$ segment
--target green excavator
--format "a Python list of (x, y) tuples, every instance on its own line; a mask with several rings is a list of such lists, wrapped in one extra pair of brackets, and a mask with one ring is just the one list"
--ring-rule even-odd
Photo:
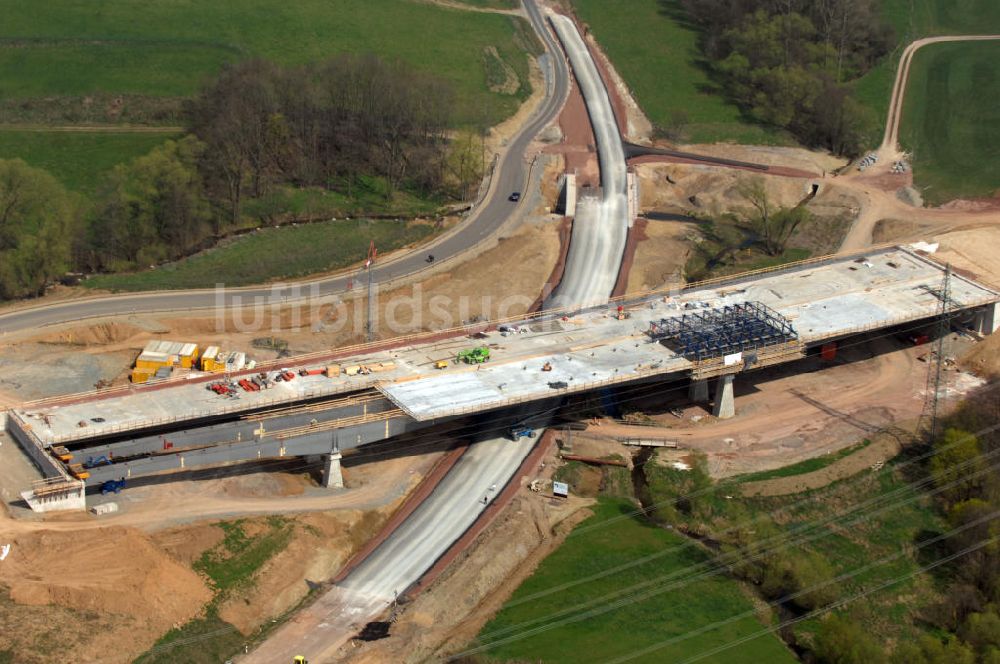
[(490, 349), (485, 346), (462, 350), (458, 354), (456, 360), (468, 364), (479, 364), (487, 362), (490, 358)]

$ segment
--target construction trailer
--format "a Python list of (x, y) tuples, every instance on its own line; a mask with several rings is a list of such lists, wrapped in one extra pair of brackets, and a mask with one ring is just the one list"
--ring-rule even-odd
[(202, 371), (217, 373), (225, 372), (225, 363), (226, 355), (222, 352), (218, 346), (209, 346), (204, 352), (201, 357), (201, 367)]
[(164, 378), (169, 376), (175, 366), (188, 369), (196, 368), (199, 355), (199, 349), (197, 344), (162, 340), (155, 340), (149, 342), (137, 358), (132, 372), (131, 379), (133, 383), (144, 383), (153, 378)]

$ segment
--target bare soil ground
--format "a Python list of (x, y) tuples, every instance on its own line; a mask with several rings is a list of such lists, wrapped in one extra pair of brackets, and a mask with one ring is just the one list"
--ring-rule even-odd
[[(721, 477), (774, 469), (844, 448), (887, 427), (915, 422), (921, 413), (926, 392), (927, 364), (916, 359), (930, 350), (926, 347), (908, 347), (886, 339), (874, 345), (840, 349), (838, 364), (812, 372), (800, 365), (794, 374), (790, 368), (761, 370), (736, 383), (736, 417), (728, 420), (715, 420), (706, 406), (688, 404), (685, 392), (678, 390), (645, 405), (647, 413), (657, 426), (631, 426), (605, 421), (587, 430), (588, 435), (664, 438), (675, 441), (683, 448), (705, 452), (712, 476)], [(956, 404), (959, 396), (983, 382), (964, 372), (948, 371), (944, 374), (950, 388), (947, 403)], [(666, 404), (683, 408), (682, 419), (663, 412)], [(949, 354), (962, 356), (961, 343), (954, 341)], [(819, 360), (803, 360), (818, 365)], [(644, 404), (634, 406), (641, 410)]]
[[(704, 165), (672, 164), (640, 164), (634, 167), (639, 178), (640, 196), (640, 207), (643, 212), (657, 212), (704, 215), (710, 217), (747, 207), (748, 203), (740, 192), (741, 187), (756, 179), (761, 179), (774, 205), (786, 207), (798, 205), (810, 192), (809, 183), (794, 179), (771, 177), (745, 171)], [(822, 188), (817, 200), (824, 197)]]
[(899, 454), (906, 439), (891, 433), (874, 434), (869, 445), (817, 471), (793, 476), (743, 483), (740, 488), (744, 496), (779, 496), (792, 494), (823, 487), (836, 481), (848, 478), (866, 470), (875, 468)]
[[(195, 617), (212, 595), (205, 582), (191, 568), (169, 555), (148, 536), (132, 528), (107, 527), (81, 533), (43, 531), (4, 539), (12, 544), (11, 552), (0, 568), (0, 586), (7, 594), (10, 602), (0, 602), (3, 624), (11, 626), (0, 634), (0, 646), (17, 654), (17, 662), (48, 662), (55, 652), (43, 646), (57, 635), (59, 652), (73, 651), (75, 661), (127, 662), (145, 650), (166, 631)], [(37, 622), (39, 616), (63, 618), (74, 635), (62, 633), (62, 623)]]
[(1000, 225), (989, 225), (985, 224), (935, 236), (928, 241), (940, 242), (939, 249), (935, 257), (938, 260), (951, 263), (973, 274), (978, 278), (996, 287), (1000, 285), (1000, 254), (996, 249), (1000, 244)]
[[(160, 338), (196, 341), (203, 347), (219, 345), (226, 349), (246, 351), (253, 360), (275, 359), (277, 352), (252, 348), (256, 337), (275, 336), (287, 341), (293, 354), (317, 351), (363, 340), (365, 301), (358, 299), (336, 311), (331, 305), (288, 307), (263, 312), (252, 327), (250, 314), (241, 322), (239, 313), (230, 313), (223, 317), (164, 317), (151, 314), (55, 330), (34, 336), (8, 337), (0, 349), (0, 398), (11, 402), (90, 390), (99, 379), (125, 383), (132, 361), (149, 340)], [(380, 294), (380, 317), (386, 337), (420, 330), (447, 328), (474, 317), (512, 316), (525, 312), (538, 299), (561, 252), (558, 218), (546, 216), (540, 220), (528, 220), (475, 259), (430, 275), (413, 285)]]
[[(17, 662), (49, 662), (53, 651), (38, 647), (52, 638), (53, 620), (69, 620), (73, 625), (60, 632), (60, 649), (72, 649), (78, 661), (129, 662), (169, 629), (199, 615), (211, 594), (204, 580), (190, 569), (193, 562), (222, 539), (222, 530), (202, 519), (280, 513), (307, 512), (290, 518), (294, 528), (290, 543), (259, 570), (250, 587), (234, 595), (220, 607), (220, 616), (245, 633), (299, 602), (315, 584), (326, 582), (355, 551), (374, 534), (440, 456), (439, 450), (422, 456), (401, 457), (358, 465), (345, 464), (348, 490), (335, 492), (318, 489), (306, 474), (273, 472), (238, 476), (220, 471), (220, 478), (134, 487), (115, 497), (123, 512), (99, 519), (85, 514), (54, 515), (27, 521), (10, 519), (4, 510), (0, 515), (0, 541), (13, 544), (0, 570), (0, 625), (11, 626), (0, 633), (0, 648), (27, 654)], [(254, 531), (253, 518), (244, 530)]]
[(990, 380), (1000, 379), (1000, 334), (994, 334), (986, 337), (978, 343), (966, 354), (960, 358), (961, 365), (967, 370), (973, 372), (977, 375)]
[(689, 237), (693, 230), (693, 225), (685, 222), (650, 220), (644, 224), (643, 235), (636, 248), (628, 280), (627, 292), (632, 293), (645, 291), (671, 285), (682, 285), (684, 281), (683, 276), (683, 268), (690, 254), (690, 242)]

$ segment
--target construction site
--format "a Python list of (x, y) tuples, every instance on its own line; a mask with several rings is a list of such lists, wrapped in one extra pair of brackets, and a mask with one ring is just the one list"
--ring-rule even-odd
[[(827, 459), (815, 472), (745, 482), (743, 495), (782, 496), (820, 488), (881, 466), (900, 453), (904, 439), (885, 432), (916, 429), (999, 375), (1000, 265), (987, 247), (997, 238), (990, 211), (924, 210), (911, 213), (893, 192), (908, 173), (894, 164), (890, 185), (874, 159), (857, 168), (828, 154), (797, 149), (718, 145), (663, 149), (649, 140), (648, 121), (590, 35), (559, 9), (527, 1), (521, 10), (549, 52), (531, 65), (536, 89), (521, 111), (489, 139), (514, 163), (483, 184), (486, 197), (438, 245), (404, 250), (385, 269), (415, 261), (421, 268), (387, 280), (376, 304), (363, 267), (325, 277), (330, 291), (347, 282), (348, 309), (338, 315), (323, 301), (305, 302), (306, 323), (280, 286), (260, 293), (269, 310), (259, 330), (230, 325), (240, 308), (133, 306), (139, 298), (94, 297), (94, 317), (57, 318), (75, 295), (55, 293), (51, 305), (0, 310), (0, 463), (5, 467), (0, 525), (0, 621), (15, 662), (53, 661), (48, 624), (69, 625), (61, 638), (84, 661), (147, 661), (204, 647), (197, 661), (276, 662), (301, 654), (311, 662), (442, 661), (469, 644), (515, 590), (589, 513), (611, 467), (625, 478), (649, 461), (683, 472), (701, 462), (715, 481)], [(814, 258), (694, 281), (684, 277), (701, 242), (696, 215), (730, 215), (751, 178), (760, 178), (775, 203), (812, 210), (817, 222), (800, 240), (815, 250)], [(419, 299), (405, 330), (375, 335), (372, 321), (390, 318), (394, 301), (419, 294), (447, 297), (451, 326), (422, 324), (434, 304)], [(440, 247), (492, 214), (493, 232), (448, 257)], [(219, 571), (230, 563), (250, 570), (237, 582)]]
[[(710, 402), (710, 381), (714, 382), (713, 414), (722, 420), (735, 415), (734, 382), (737, 374), (803, 358), (812, 350), (834, 360), (838, 344), (867, 334), (928, 324), (946, 308), (960, 325), (982, 335), (994, 332), (997, 291), (950, 272), (919, 252), (892, 247), (860, 255), (829, 259), (668, 293), (655, 293), (586, 310), (546, 312), (540, 315), (435, 334), (427, 341), (416, 339), (283, 360), (283, 364), (227, 371), (222, 382), (205, 370), (147, 387), (136, 385), (30, 403), (7, 412), (6, 429), (43, 470), (47, 484), (25, 500), (51, 511), (54, 480), (94, 485), (166, 471), (274, 457), (328, 455), (327, 485), (338, 486), (340, 452), (460, 418), (498, 412), (545, 412), (553, 399), (648, 381), (689, 380), (692, 400)], [(191, 365), (195, 345), (177, 345), (190, 351), (181, 361)], [(76, 492), (68, 504), (79, 508)], [(155, 351), (143, 350), (139, 363)]]

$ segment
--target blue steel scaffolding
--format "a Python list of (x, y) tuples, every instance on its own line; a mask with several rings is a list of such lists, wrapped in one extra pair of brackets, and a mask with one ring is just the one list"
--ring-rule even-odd
[(779, 314), (760, 302), (747, 302), (700, 311), (651, 322), (648, 333), (653, 340), (666, 342), (681, 355), (693, 361), (699, 361), (790, 342), (797, 339), (797, 334), (790, 322)]

